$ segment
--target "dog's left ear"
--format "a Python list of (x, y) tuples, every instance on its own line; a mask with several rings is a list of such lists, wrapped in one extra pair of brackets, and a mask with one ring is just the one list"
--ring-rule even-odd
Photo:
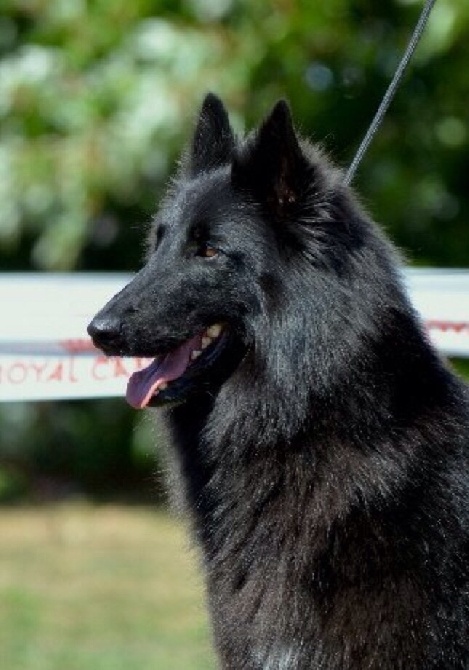
[(232, 165), (232, 182), (234, 186), (252, 192), (277, 215), (285, 214), (297, 202), (305, 185), (305, 176), (310, 173), (310, 167), (302, 152), (295, 132), (289, 107), (285, 100), (279, 100), (254, 137), (235, 155)]
[(196, 176), (204, 171), (216, 168), (231, 162), (235, 141), (234, 136), (225, 107), (220, 99), (214, 93), (209, 93), (204, 100), (196, 126), (189, 158), (189, 171), (192, 176)]

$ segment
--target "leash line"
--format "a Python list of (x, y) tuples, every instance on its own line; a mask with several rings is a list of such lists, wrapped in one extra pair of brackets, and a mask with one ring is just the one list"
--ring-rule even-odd
[(436, 0), (426, 0), (425, 4), (420, 14), (418, 21), (402, 58), (389, 85), (378, 109), (357, 151), (351, 164), (346, 173), (344, 180), (345, 185), (349, 185), (352, 181), (359, 165), (373, 138), (382, 122), (410, 61), (423, 33)]

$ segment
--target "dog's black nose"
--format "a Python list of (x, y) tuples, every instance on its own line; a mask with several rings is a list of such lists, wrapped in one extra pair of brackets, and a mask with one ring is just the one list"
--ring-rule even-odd
[(117, 318), (110, 316), (102, 316), (98, 314), (90, 323), (87, 328), (88, 333), (97, 347), (103, 348), (118, 344), (121, 338), (122, 332), (122, 322)]

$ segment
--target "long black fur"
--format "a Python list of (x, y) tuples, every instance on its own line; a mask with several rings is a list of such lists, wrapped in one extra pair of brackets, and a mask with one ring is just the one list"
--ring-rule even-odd
[[(234, 137), (223, 104), (211, 94), (204, 101), (193, 142), (157, 214), (146, 266), (99, 314), (90, 328), (97, 344), (109, 354), (150, 355), (167, 352), (212, 322), (228, 323), (230, 339), (217, 364), (187, 394), (182, 403), (166, 410), (186, 499), (202, 554), (216, 647), (223, 670), (469, 670), (469, 391), (432, 349), (402, 287), (397, 254), (343, 183), (343, 174), (294, 131), (287, 105), (280, 101), (257, 131), (241, 141)], [(207, 259), (199, 250), (209, 243), (219, 253)]]

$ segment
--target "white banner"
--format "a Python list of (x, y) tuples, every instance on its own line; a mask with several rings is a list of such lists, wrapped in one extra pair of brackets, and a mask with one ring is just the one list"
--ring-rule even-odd
[[(94, 348), (86, 332), (86, 326), (92, 317), (108, 299), (124, 286), (131, 277), (127, 275), (89, 274), (6, 274), (0, 277), (0, 302), (2, 313), (0, 328), (0, 401), (9, 401), (124, 396), (129, 374), (147, 364), (144, 359), (107, 358)], [(445, 355), (469, 357), (469, 271), (412, 269), (405, 271), (405, 280), (413, 303), (422, 316), (432, 340)]]

